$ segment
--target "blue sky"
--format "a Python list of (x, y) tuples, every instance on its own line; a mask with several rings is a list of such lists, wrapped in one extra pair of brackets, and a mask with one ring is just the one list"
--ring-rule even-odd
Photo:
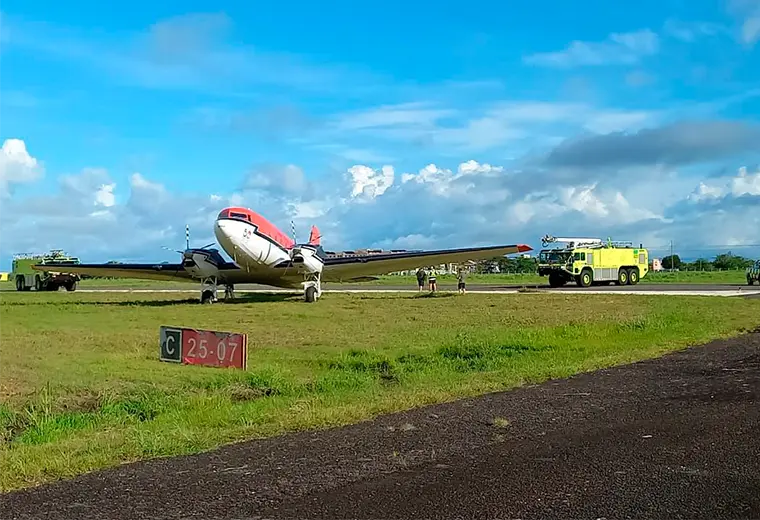
[(62, 247), (88, 260), (174, 260), (161, 246), (182, 247), (185, 223), (190, 223), (194, 242), (210, 242), (213, 217), (227, 204), (245, 204), (288, 230), (291, 218), (304, 235), (313, 222), (322, 227), (327, 248), (384, 247), (443, 247), (520, 241), (539, 247), (542, 234), (608, 236), (660, 247), (673, 240), (684, 256), (710, 255), (729, 246), (739, 254), (758, 255), (760, 212), (760, 0), (636, 2), (635, 8), (609, 2), (449, 3), (385, 2), (374, 7), (341, 0), (325, 8), (309, 2), (218, 5), (214, 12), (199, 2), (133, 2), (124, 8), (100, 2), (6, 2), (2, 6), (0, 113), (2, 216), (2, 269), (13, 252)]

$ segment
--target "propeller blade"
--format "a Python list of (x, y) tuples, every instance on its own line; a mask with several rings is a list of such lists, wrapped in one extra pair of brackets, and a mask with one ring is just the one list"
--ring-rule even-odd
[(215, 244), (215, 242), (211, 242), (213, 243), (210, 243), (200, 248), (202, 250), (204, 250), (211, 246)]

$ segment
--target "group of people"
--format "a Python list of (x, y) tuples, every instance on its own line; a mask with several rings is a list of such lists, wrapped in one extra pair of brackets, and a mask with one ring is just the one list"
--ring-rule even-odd
[[(422, 292), (426, 279), (429, 285), (429, 290), (433, 292), (437, 291), (437, 281), (435, 268), (431, 266), (427, 269), (423, 268), (418, 268), (416, 275), (418, 283), (418, 291)], [(465, 272), (461, 267), (457, 269), (458, 285), (458, 292), (463, 295), (466, 291)]]

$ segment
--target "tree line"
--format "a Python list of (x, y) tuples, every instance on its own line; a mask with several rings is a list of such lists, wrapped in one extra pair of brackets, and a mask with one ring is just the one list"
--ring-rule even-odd
[(719, 254), (712, 260), (701, 258), (695, 260), (691, 262), (685, 262), (676, 254), (663, 257), (661, 262), (664, 269), (697, 270), (707, 271), (720, 270), (743, 270), (752, 265), (755, 260), (734, 254), (729, 251), (728, 253)]

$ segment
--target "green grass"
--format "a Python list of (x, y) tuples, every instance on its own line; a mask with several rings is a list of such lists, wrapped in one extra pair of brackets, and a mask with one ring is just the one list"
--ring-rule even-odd
[[(694, 271), (672, 272), (649, 272), (639, 283), (644, 284), (746, 284), (745, 271)], [(78, 287), (85, 288), (104, 287), (146, 289), (158, 287), (167, 288), (192, 289), (198, 287), (198, 282), (169, 282), (135, 279), (88, 279), (80, 282)], [(496, 284), (507, 285), (548, 285), (548, 278), (539, 276), (535, 274), (472, 274), (467, 277), (468, 285)], [(362, 282), (361, 285), (380, 286), (397, 285), (415, 288), (417, 283), (414, 276), (385, 275), (374, 281)], [(456, 275), (438, 275), (438, 285), (456, 285), (457, 281)], [(0, 290), (15, 291), (15, 286), (13, 282), (0, 282)], [(326, 289), (338, 287), (339, 284), (325, 284)]]
[[(650, 272), (639, 282), (643, 284), (739, 284), (746, 285), (745, 271), (684, 271), (682, 272)], [(492, 284), (515, 285), (548, 285), (548, 277), (542, 277), (535, 274), (470, 274), (467, 278), (468, 285)], [(365, 283), (371, 285), (407, 285), (413, 288), (417, 284), (415, 276), (383, 276), (378, 280)], [(456, 275), (437, 275), (438, 285), (456, 285), (457, 281)]]
[[(0, 488), (3, 492), (130, 461), (206, 450), (224, 443), (302, 429), (335, 426), (367, 419), (374, 415), (532, 383), (650, 357), (755, 327), (760, 323), (760, 300), (707, 297), (535, 294), (403, 295), (327, 294), (315, 305), (304, 304), (299, 296), (255, 295), (235, 303), (204, 306), (178, 295), (53, 293), (31, 294), (10, 292), (0, 295), (0, 358), (3, 364), (0, 385)], [(173, 365), (158, 361), (158, 326), (173, 325), (243, 332), (249, 335), (248, 371)], [(519, 417), (494, 417), (494, 424), (505, 429)]]

